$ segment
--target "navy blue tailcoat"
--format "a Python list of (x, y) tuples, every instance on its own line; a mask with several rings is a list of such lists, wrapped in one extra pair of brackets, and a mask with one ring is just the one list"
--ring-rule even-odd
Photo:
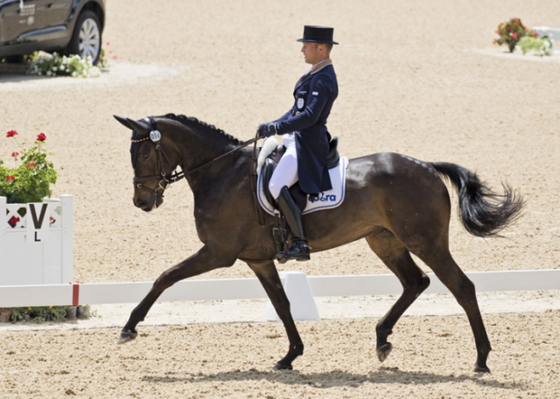
[(330, 62), (327, 65), (302, 77), (297, 83), (293, 93), (295, 101), (292, 109), (276, 121), (277, 133), (281, 135), (294, 132), (298, 159), (298, 165), (299, 185), (306, 194), (316, 194), (331, 189), (332, 187), (326, 164), (329, 148), (330, 135), (327, 130), (326, 123), (333, 104), (338, 95), (338, 85), (334, 68)]

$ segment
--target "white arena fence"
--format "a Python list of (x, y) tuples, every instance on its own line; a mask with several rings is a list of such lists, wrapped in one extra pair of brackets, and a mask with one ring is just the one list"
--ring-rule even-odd
[[(60, 199), (47, 199), (42, 203), (20, 204), (6, 204), (6, 197), (0, 197), (0, 307), (61, 306), (121, 303), (138, 303), (146, 296), (154, 282), (73, 283), (73, 244), (73, 197), (64, 194)], [(402, 286), (394, 274), (371, 275), (307, 276), (301, 272), (281, 272), (280, 276), (291, 305), (291, 310), (295, 320), (317, 320), (319, 315), (313, 298), (317, 297), (395, 295), (402, 293)], [(166, 290), (157, 301), (194, 301), (260, 299), (268, 298), (257, 278), (239, 279), (185, 280)], [(518, 271), (466, 272), (479, 291), (560, 290), (560, 270), (528, 270)], [(449, 292), (433, 273), (428, 273), (431, 283), (426, 293), (444, 293)], [(278, 319), (269, 301), (264, 316), (271, 319)]]
[[(0, 307), (55, 306), (65, 306), (87, 304), (137, 303), (144, 298), (152, 286), (153, 282), (118, 282), (114, 283), (83, 283), (6, 286), (0, 286)], [(282, 281), (291, 303), (292, 313), (295, 320), (317, 320), (319, 317), (313, 297), (396, 295), (402, 293), (402, 286), (393, 274), (330, 276), (307, 276), (301, 272), (280, 272)], [(185, 280), (177, 283), (163, 293), (157, 302), (174, 301), (195, 301), (261, 299), (267, 298), (266, 294), (257, 278), (236, 279)], [(476, 286), (477, 291), (560, 290), (560, 270), (547, 270), (471, 272), (466, 273)], [(444, 293), (449, 292), (433, 273), (428, 273), (431, 283), (425, 293)], [(271, 319), (278, 319), (269, 302), (264, 315)]]

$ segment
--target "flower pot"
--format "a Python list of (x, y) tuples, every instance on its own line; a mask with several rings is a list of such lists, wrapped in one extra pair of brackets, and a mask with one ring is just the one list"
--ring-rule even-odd
[(12, 310), (7, 309), (3, 309), (1, 310), (0, 311), (0, 322), (10, 322), (12, 311)]
[(75, 320), (77, 317), (77, 313), (78, 307), (76, 306), (68, 306), (66, 309), (66, 318), (69, 320)]
[(77, 308), (77, 317), (80, 319), (88, 319), (91, 317), (91, 313), (90, 306), (88, 305), (79, 305)]

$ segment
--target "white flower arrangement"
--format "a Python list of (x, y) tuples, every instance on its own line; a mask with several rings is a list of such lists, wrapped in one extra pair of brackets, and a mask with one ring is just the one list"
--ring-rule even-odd
[(515, 47), (514, 53), (522, 53), (523, 55), (530, 54), (537, 56), (548, 56), (552, 55), (553, 49), (553, 44), (550, 38), (546, 36), (540, 38), (525, 36), (518, 41)]
[(99, 77), (101, 73), (100, 69), (93, 65), (90, 57), (88, 56), (82, 59), (79, 55), (61, 56), (55, 52), (51, 55), (41, 55), (32, 61), (28, 74), (42, 76), (65, 76), (89, 78), (95, 77)]

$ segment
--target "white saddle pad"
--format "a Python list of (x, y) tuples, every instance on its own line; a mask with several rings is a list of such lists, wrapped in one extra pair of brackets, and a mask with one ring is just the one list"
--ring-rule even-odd
[[(316, 211), (329, 209), (337, 207), (343, 202), (345, 195), (346, 171), (348, 164), (348, 157), (340, 157), (340, 161), (337, 166), (329, 170), (330, 177), (333, 189), (320, 193), (318, 200), (312, 202), (308, 196), (306, 207), (302, 213), (304, 215)], [(261, 171), (259, 168), (258, 175), (257, 196), (260, 204), (267, 213), (274, 215), (274, 208), (267, 199), (264, 193), (264, 189), (261, 178)]]

